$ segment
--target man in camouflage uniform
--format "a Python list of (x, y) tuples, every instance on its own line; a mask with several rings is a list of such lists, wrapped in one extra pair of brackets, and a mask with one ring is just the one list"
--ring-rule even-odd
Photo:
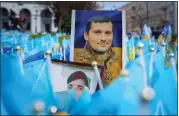
[(113, 31), (113, 24), (107, 17), (99, 15), (93, 17), (88, 21), (85, 32), (84, 33), (84, 38), (86, 41), (85, 47), (82, 49), (80, 49), (76, 48), (74, 54), (74, 61), (77, 62), (85, 63), (90, 64), (93, 62), (91, 61), (96, 61), (98, 64), (99, 65), (105, 66), (105, 69), (104, 74), (102, 80), (104, 86), (108, 85), (109, 84), (118, 76), (122, 66), (122, 60), (121, 62), (122, 57), (121, 52), (122, 51), (121, 48), (117, 47), (113, 47), (112, 49)]

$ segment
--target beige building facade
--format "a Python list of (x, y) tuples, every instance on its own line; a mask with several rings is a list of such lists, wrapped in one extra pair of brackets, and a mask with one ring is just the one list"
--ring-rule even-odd
[(126, 31), (129, 32), (135, 32), (136, 28), (142, 28), (144, 24), (149, 24), (152, 28), (156, 29), (158, 26), (159, 28), (165, 24), (172, 24), (173, 8), (173, 3), (171, 2), (163, 2), (165, 1), (159, 2), (151, 2), (147, 1), (149, 2), (131, 2), (121, 7), (120, 9), (122, 9), (126, 11)]

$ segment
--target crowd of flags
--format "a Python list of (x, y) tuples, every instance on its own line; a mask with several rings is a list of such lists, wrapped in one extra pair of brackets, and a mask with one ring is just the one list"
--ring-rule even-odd
[(52, 53), (52, 57), (57, 58), (61, 60), (64, 60), (69, 61), (70, 53), (70, 35), (66, 35), (65, 33), (61, 33), (49, 34), (45, 32), (34, 34), (27, 32), (23, 33), (18, 31), (11, 31), (1, 30), (1, 54), (5, 54), (13, 52), (13, 47), (14, 49), (17, 45), (18, 46), (21, 48), (22, 53), (23, 61), (26, 62), (34, 58), (35, 59), (42, 54), (47, 50), (48, 50), (49, 48)]
[(69, 61), (70, 49), (70, 39), (63, 33), (57, 33), (53, 34), (43, 33), (37, 36), (34, 36), (30, 33), (21, 33), (17, 31), (11, 31), (1, 30), (1, 88), (1, 115), (7, 115), (14, 114), (18, 115), (29, 114), (33, 115), (38, 114), (48, 114), (89, 115), (91, 114), (96, 115), (177, 115), (177, 96), (178, 64), (177, 59), (178, 49), (177, 38), (171, 38), (171, 26), (169, 25), (164, 26), (161, 34), (157, 40), (152, 36), (150, 26), (145, 24), (140, 38), (134, 37), (134, 36), (126, 41), (126, 53), (127, 57), (126, 61), (127, 63), (125, 67), (121, 72), (117, 79), (113, 81), (110, 85), (106, 86), (103, 90), (99, 90), (91, 96), (85, 89), (77, 101), (75, 98), (75, 94), (73, 90), (55, 93), (53, 91), (51, 80), (50, 68), (51, 58)]

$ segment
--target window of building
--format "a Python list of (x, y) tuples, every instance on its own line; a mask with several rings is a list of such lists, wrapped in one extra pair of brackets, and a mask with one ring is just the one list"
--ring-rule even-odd
[(41, 21), (42, 19), (41, 23), (41, 27), (43, 31), (50, 32), (51, 30), (51, 21), (52, 13), (47, 9), (46, 9), (42, 11), (41, 14)]
[(0, 30), (2, 28), (6, 28), (6, 30), (9, 26), (8, 22), (9, 16), (8, 18), (9, 15), (8, 10), (5, 8), (0, 8), (0, 17), (1, 15), (0, 20), (0, 24), (1, 22), (0, 26)]

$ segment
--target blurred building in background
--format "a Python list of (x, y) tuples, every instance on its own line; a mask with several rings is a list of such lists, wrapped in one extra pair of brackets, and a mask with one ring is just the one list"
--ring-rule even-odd
[(126, 11), (126, 31), (129, 32), (134, 32), (136, 28), (142, 28), (144, 24), (148, 24), (154, 29), (159, 28), (165, 24), (172, 24), (173, 10), (173, 6), (172, 2), (165, 2), (161, 1), (163, 2), (131, 2), (119, 8), (120, 9), (122, 9)]
[(32, 32), (40, 32), (44, 31), (49, 32), (55, 32), (57, 29), (55, 27), (53, 22), (54, 18), (53, 14), (48, 7), (45, 2), (28, 1), (22, 2), (24, 1), (14, 1), (9, 2), (7, 1), (3, 1), (1, 2), (0, 15), (1, 15), (0, 22), (0, 29), (5, 28), (20, 28), (25, 31), (28, 30)]

